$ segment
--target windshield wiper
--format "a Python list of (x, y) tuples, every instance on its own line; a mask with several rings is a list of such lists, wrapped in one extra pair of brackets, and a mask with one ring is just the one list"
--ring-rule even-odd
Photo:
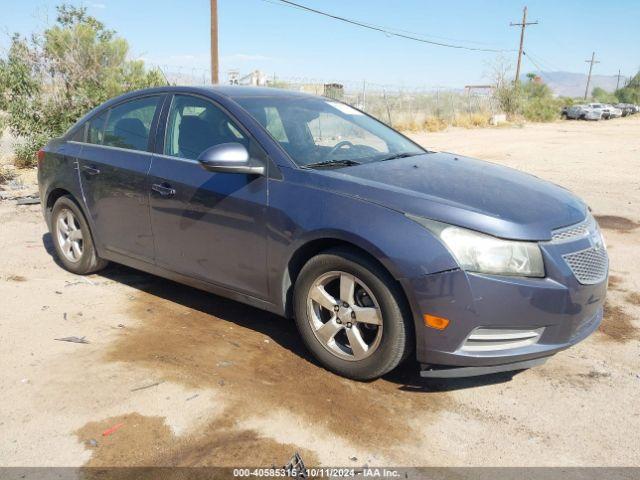
[(405, 158), (413, 156), (419, 155), (422, 153), (414, 152), (404, 152), (400, 153), (397, 153), (381, 159), (378, 161), (385, 161), (397, 159), (401, 158)]
[(303, 167), (308, 168), (319, 168), (332, 167), (349, 166), (360, 165), (360, 163), (354, 160), (344, 159), (339, 160), (337, 159), (333, 159), (331, 160), (321, 161), (319, 162), (308, 164)]

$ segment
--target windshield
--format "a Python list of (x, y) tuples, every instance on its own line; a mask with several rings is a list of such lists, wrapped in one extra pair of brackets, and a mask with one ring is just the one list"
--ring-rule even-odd
[(425, 150), (382, 123), (345, 104), (322, 98), (301, 97), (264, 96), (234, 97), (235, 101), (248, 111), (274, 137), (298, 166), (315, 166), (319, 164), (333, 166), (345, 166), (425, 153)]

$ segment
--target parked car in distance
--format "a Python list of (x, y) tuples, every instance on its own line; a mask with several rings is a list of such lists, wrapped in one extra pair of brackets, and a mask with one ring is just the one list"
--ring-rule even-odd
[[(584, 119), (589, 115), (584, 105), (572, 105), (564, 108), (562, 112), (562, 116), (566, 119)], [(598, 117), (593, 119), (599, 119), (599, 115)]]
[(608, 104), (604, 105), (608, 112), (609, 113), (608, 118), (619, 118), (623, 116), (623, 111), (620, 109), (611, 105)]
[(598, 103), (590, 103), (585, 106), (585, 110), (590, 112), (589, 116), (585, 117), (585, 119), (609, 119), (609, 111), (604, 104)]
[(565, 189), (520, 171), (454, 154), (429, 151), (361, 111), (333, 100), (274, 88), (230, 87), (165, 87), (134, 92), (110, 100), (82, 117), (63, 137), (51, 140), (38, 154), (38, 178), (43, 211), (60, 264), (77, 275), (99, 272), (111, 260), (295, 319), (303, 343), (325, 368), (358, 381), (376, 378), (392, 370), (407, 358), (418, 359), (423, 377), (469, 376), (532, 367), (589, 336), (601, 322), (608, 278), (608, 255), (597, 223), (584, 202)]
[(567, 114), (567, 118), (585, 120), (601, 120), (603, 115), (602, 109), (592, 107), (588, 105), (575, 105), (568, 108)]
[(633, 114), (637, 111), (634, 105), (632, 104), (623, 103), (619, 103), (614, 105), (614, 106), (622, 111), (622, 116), (625, 117)]

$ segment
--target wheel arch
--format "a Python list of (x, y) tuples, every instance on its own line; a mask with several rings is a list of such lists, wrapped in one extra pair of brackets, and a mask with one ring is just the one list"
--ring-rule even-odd
[(69, 196), (78, 207), (89, 225), (91, 230), (93, 230), (93, 225), (91, 221), (92, 220), (85, 208), (85, 207), (76, 194), (75, 194), (69, 189), (62, 187), (54, 187), (47, 193), (43, 207), (47, 222), (51, 221), (50, 220), (53, 207), (58, 199), (64, 196)]
[(43, 209), (45, 213), (45, 218), (48, 225), (51, 229), (51, 218), (53, 207), (58, 199), (64, 196), (68, 196), (76, 205), (80, 211), (88, 225), (90, 234), (95, 248), (100, 253), (99, 247), (94, 231), (94, 226), (91, 218), (82, 203), (73, 192), (63, 187), (56, 187), (50, 190), (43, 205)]
[(76, 203), (78, 203), (74, 196), (71, 192), (64, 188), (57, 187), (53, 189), (48, 193), (45, 204), (47, 211), (51, 212), (56, 201), (63, 196), (69, 196), (73, 198)]
[(338, 248), (343, 248), (363, 256), (381, 268), (395, 282), (402, 297), (401, 299), (410, 314), (410, 305), (407, 294), (397, 275), (392, 269), (371, 252), (373, 251), (380, 255), (375, 247), (337, 236), (324, 236), (307, 240), (296, 248), (287, 262), (282, 281), (282, 295), (283, 309), (284, 313), (287, 318), (293, 318), (293, 287), (301, 270), (308, 261), (313, 257), (321, 253)]

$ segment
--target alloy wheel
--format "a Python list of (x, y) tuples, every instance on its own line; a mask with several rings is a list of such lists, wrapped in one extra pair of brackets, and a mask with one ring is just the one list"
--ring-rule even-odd
[(75, 215), (70, 209), (64, 208), (59, 213), (56, 224), (58, 243), (62, 252), (66, 259), (74, 263), (80, 261), (82, 257), (84, 245), (84, 240), (82, 231), (80, 227), (80, 223)]
[(372, 292), (362, 280), (351, 274), (340, 271), (331, 271), (320, 276), (313, 283), (307, 295), (308, 319), (315, 336), (325, 349), (343, 360), (358, 361), (368, 357), (375, 352), (381, 343), (383, 328), (382, 314), (378, 303)]

